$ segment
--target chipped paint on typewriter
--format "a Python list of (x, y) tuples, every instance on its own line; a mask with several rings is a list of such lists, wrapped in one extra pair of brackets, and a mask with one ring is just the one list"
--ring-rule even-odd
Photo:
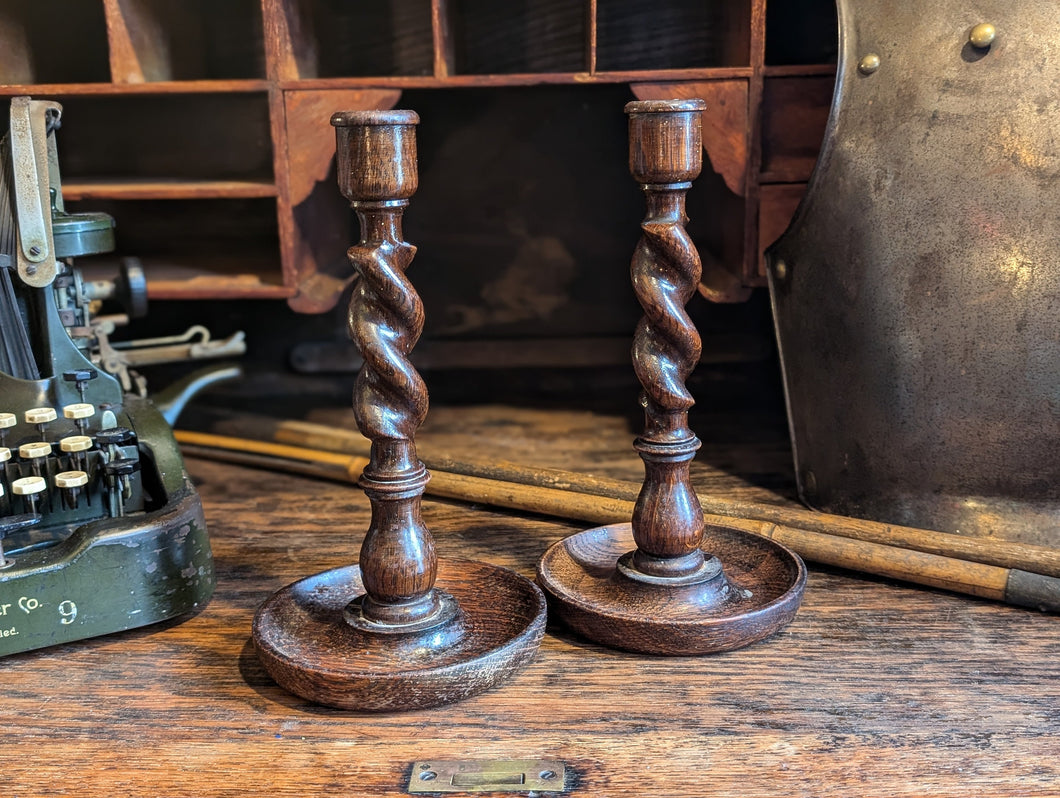
[(142, 276), (129, 269), (114, 283), (87, 283), (73, 266), (73, 258), (110, 251), (114, 246), (114, 221), (104, 214), (66, 214), (62, 201), (54, 136), (62, 114), (59, 104), (20, 97), (12, 99), (10, 129), (0, 146), (0, 423), (0, 656), (139, 627), (196, 610), (208, 600), (214, 588), (213, 563), (200, 501), (186, 473), (165, 415), (145, 397), (123, 391), (122, 380), (106, 370), (91, 315), (92, 301), (119, 292), (134, 303), (146, 301)]

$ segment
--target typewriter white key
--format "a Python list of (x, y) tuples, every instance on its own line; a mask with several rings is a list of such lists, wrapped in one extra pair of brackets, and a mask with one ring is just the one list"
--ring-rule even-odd
[(11, 485), (12, 491), (15, 495), (22, 496), (27, 503), (29, 512), (35, 514), (38, 512), (37, 503), (38, 496), (46, 489), (46, 482), (41, 476), (28, 476), (14, 480)]
[(44, 491), (46, 487), (46, 482), (42, 477), (34, 476), (28, 476), (17, 479), (12, 482), (12, 492), (17, 495), (31, 497)]
[(11, 460), (12, 454), (10, 449), (6, 447), (0, 447), (0, 463), (5, 463)]
[(75, 435), (62, 438), (59, 442), (60, 450), (64, 453), (70, 455), (70, 465), (75, 468), (83, 471), (87, 467), (88, 457), (87, 452), (93, 448), (94, 443), (91, 437), (83, 435)]
[(26, 423), (39, 425), (49, 423), (57, 419), (57, 414), (54, 408), (45, 407), (33, 408), (25, 411), (24, 416)]
[(0, 445), (6, 445), (8, 432), (17, 425), (17, 418), (15, 414), (5, 412), (0, 414)]
[(57, 413), (55, 409), (50, 407), (42, 407), (38, 408), (33, 408), (25, 411), (24, 416), (26, 423), (36, 425), (39, 435), (43, 438), (46, 432), (46, 426), (57, 419)]
[(51, 444), (44, 442), (33, 442), (19, 446), (19, 456), (24, 462), (28, 463), (35, 477), (41, 477), (45, 461), (52, 453), (52, 449)]
[(82, 402), (63, 406), (63, 413), (65, 418), (74, 420), (78, 431), (83, 434), (86, 430), (86, 424), (88, 419), (95, 415), (95, 406), (89, 403)]
[(78, 507), (82, 489), (88, 482), (88, 476), (84, 471), (74, 470), (57, 473), (54, 478), (55, 486), (59, 489), (63, 505), (67, 508), (72, 510)]
[(62, 438), (59, 443), (61, 451), (68, 453), (73, 453), (86, 451), (92, 448), (93, 442), (91, 437), (82, 435), (75, 435)]
[(91, 417), (95, 414), (95, 409), (94, 405), (87, 403), (75, 403), (63, 407), (64, 417), (68, 419), (79, 420)]
[(19, 447), (19, 455), (22, 459), (31, 460), (46, 457), (52, 453), (52, 445), (46, 442), (33, 442), (24, 444)]
[(61, 472), (55, 475), (54, 479), (56, 487), (61, 488), (77, 488), (86, 485), (88, 481), (88, 476), (86, 472), (78, 470), (72, 471)]

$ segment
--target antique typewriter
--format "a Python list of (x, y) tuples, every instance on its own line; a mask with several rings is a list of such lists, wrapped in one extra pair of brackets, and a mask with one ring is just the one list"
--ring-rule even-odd
[[(12, 100), (9, 131), (0, 143), (0, 422), (0, 656), (147, 625), (191, 611), (205, 604), (215, 587), (212, 558), (200, 502), (187, 474), (166, 418), (152, 402), (134, 390), (126, 358), (107, 338), (114, 325), (100, 322), (92, 316), (103, 300), (123, 297), (127, 305), (142, 306), (147, 297), (142, 272), (128, 266), (114, 282), (84, 280), (72, 259), (114, 250), (114, 220), (105, 214), (65, 213), (54, 137), (63, 111), (57, 103), (21, 97)], [(210, 380), (197, 379), (194, 388)]]

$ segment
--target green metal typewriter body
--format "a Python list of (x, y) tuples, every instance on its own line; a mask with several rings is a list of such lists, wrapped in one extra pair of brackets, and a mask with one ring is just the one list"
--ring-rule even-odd
[[(114, 222), (104, 214), (68, 214), (63, 207), (54, 138), (62, 112), (57, 104), (16, 97), (12, 102), (10, 129), (0, 148), (0, 428), (0, 656), (143, 626), (196, 610), (208, 600), (215, 584), (212, 557), (201, 507), (166, 419), (147, 398), (124, 391), (120, 380), (103, 368), (90, 317), (94, 302), (113, 289), (83, 281), (72, 258), (113, 250)], [(131, 291), (135, 299), (147, 296), (142, 286)]]

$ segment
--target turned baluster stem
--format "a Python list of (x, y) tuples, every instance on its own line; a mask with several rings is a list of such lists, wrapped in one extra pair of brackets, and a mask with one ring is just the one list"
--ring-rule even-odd
[(630, 269), (634, 290), (645, 312), (634, 335), (633, 354), (634, 368), (643, 387), (642, 402), (645, 409), (645, 429), (634, 445), (645, 464), (645, 478), (631, 522), (637, 548), (630, 563), (632, 573), (655, 578), (687, 579), (707, 575), (706, 560), (700, 548), (703, 538), (702, 510), (690, 480), (689, 467), (701, 443), (687, 425), (687, 415), (694, 402), (684, 383), (700, 357), (701, 339), (683, 307), (695, 292), (702, 269), (697, 251), (685, 232), (685, 194), (702, 167), (701, 118), (704, 103), (695, 101), (638, 101), (625, 106), (630, 119), (630, 171), (646, 193), (647, 211)]
[(354, 412), (360, 431), (372, 441), (370, 463), (359, 480), (372, 506), (372, 519), (360, 552), (359, 563), (366, 595), (349, 607), (346, 618), (352, 623), (414, 629), (445, 620), (434, 584), (438, 566), (433, 539), (421, 516), (421, 497), (429, 475), (417, 456), (414, 437), (428, 410), (427, 388), (407, 357), (423, 330), (423, 308), (419, 296), (405, 275), (416, 249), (402, 239), (401, 216), (417, 186), (415, 127), (419, 119), (412, 111), (337, 113), (330, 120), (336, 128), (339, 185), (360, 220), (361, 240), (347, 253), (360, 278), (349, 303), (349, 331), (365, 362), (354, 386)]

